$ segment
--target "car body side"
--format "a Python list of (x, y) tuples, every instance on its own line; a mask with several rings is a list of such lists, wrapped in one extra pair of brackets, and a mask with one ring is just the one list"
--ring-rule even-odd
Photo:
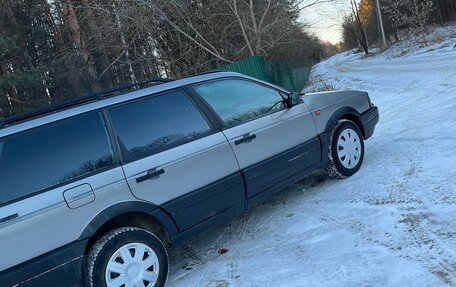
[[(292, 149), (263, 160), (261, 169), (281, 163), (284, 158), (295, 159), (307, 154), (288, 168), (300, 168), (288, 177), (284, 174), (280, 181), (249, 196), (248, 176), (257, 177), (262, 173), (254, 166), (240, 168), (226, 138), (226, 129), (216, 125), (214, 133), (194, 143), (189, 143), (173, 149), (173, 157), (180, 153), (184, 159), (190, 148), (195, 148), (206, 141), (213, 151), (209, 156), (202, 158), (205, 162), (218, 155), (226, 156), (221, 161), (228, 165), (224, 168), (208, 164), (207, 169), (221, 169), (213, 178), (220, 178), (222, 172), (227, 174), (216, 182), (199, 186), (195, 184), (195, 189), (177, 200), (172, 200), (167, 196), (156, 202), (139, 198), (131, 189), (134, 178), (125, 178), (125, 165), (120, 157), (117, 164), (109, 170), (72, 183), (71, 186), (77, 187), (88, 184), (94, 196), (71, 199), (77, 208), (68, 208), (72, 205), (61, 195), (69, 189), (67, 185), (56, 188), (0, 207), (0, 218), (8, 218), (0, 224), (0, 252), (5, 255), (0, 263), (0, 281), (2, 286), (49, 286), (47, 282), (59, 282), (58, 285), (83, 286), (83, 271), (84, 255), (94, 240), (111, 228), (129, 224), (150, 229), (159, 235), (168, 244), (178, 245), (197, 234), (236, 215), (317, 169), (323, 169), (326, 164), (330, 132), (339, 119), (351, 119), (358, 125), (365, 139), (371, 136), (378, 120), (378, 110), (371, 103), (367, 93), (358, 91), (330, 92), (309, 94), (302, 97), (303, 103), (292, 108), (306, 114), (312, 121), (307, 127), (315, 137)], [(192, 94), (191, 84), (226, 78), (237, 78), (257, 82), (283, 92), (288, 92), (281, 88), (237, 73), (223, 72), (187, 78), (140, 90), (73, 108), (0, 129), (0, 139), (27, 130), (70, 117), (93, 111), (105, 113), (107, 108), (132, 100), (175, 89), (181, 89), (188, 94)], [(209, 119), (215, 116), (201, 103), (195, 103)], [(8, 220), (11, 214), (18, 215)], [(309, 161), (309, 166), (301, 167)], [(219, 146), (217, 150), (211, 146)], [(183, 168), (176, 171), (183, 172)]]

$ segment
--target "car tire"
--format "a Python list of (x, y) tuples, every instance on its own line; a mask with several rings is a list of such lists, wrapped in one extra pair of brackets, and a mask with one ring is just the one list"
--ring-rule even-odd
[(349, 120), (339, 120), (333, 130), (330, 139), (328, 155), (328, 165), (325, 170), (328, 176), (335, 178), (345, 178), (354, 175), (360, 168), (363, 162), (364, 156), (364, 142), (363, 137), (359, 128), (355, 123)]
[[(92, 287), (131, 286), (137, 286), (133, 283), (142, 281), (146, 287), (160, 287), (164, 286), (168, 275), (168, 257), (166, 249), (164, 245), (159, 238), (152, 233), (146, 230), (134, 227), (125, 227), (113, 230), (107, 233), (97, 240), (88, 254), (86, 262), (86, 280), (87, 286)], [(125, 284), (130, 283), (130, 285), (122, 285), (122, 281)]]

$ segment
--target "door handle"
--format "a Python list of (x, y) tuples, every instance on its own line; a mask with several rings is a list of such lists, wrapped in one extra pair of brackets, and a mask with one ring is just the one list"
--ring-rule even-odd
[(11, 220), (15, 219), (19, 217), (18, 213), (15, 213), (0, 219), (0, 224), (4, 223)]
[(247, 134), (242, 137), (242, 138), (235, 141), (235, 145), (239, 145), (239, 144), (251, 142), (252, 140), (256, 138), (256, 135), (254, 134)]
[(160, 170), (154, 169), (150, 170), (149, 170), (146, 175), (136, 178), (136, 182), (138, 183), (145, 182), (143, 181), (154, 179), (160, 177), (160, 175), (164, 174), (165, 172), (165, 170), (163, 169), (158, 169)]

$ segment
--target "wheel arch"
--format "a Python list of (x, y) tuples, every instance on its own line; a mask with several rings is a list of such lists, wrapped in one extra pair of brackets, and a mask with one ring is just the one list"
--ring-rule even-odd
[(351, 107), (342, 107), (338, 109), (337, 109), (331, 116), (327, 123), (325, 130), (325, 132), (331, 132), (336, 125), (338, 121), (344, 119), (349, 120), (353, 122), (357, 125), (361, 132), (363, 137), (365, 138), (365, 133), (364, 128), (360, 119), (360, 113), (353, 108)]
[(152, 232), (160, 238), (167, 247), (172, 244), (171, 239), (177, 232), (176, 226), (170, 216), (167, 214), (157, 206), (146, 202), (124, 202), (109, 207), (95, 216), (80, 235), (79, 240), (88, 240), (85, 250), (85, 255), (89, 251), (91, 247), (96, 241), (99, 238), (109, 231), (117, 228), (131, 226), (145, 229)]

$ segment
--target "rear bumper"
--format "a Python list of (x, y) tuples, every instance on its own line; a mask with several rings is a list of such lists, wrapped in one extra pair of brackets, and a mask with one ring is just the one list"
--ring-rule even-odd
[(375, 106), (370, 109), (361, 115), (360, 120), (362, 125), (364, 138), (366, 140), (372, 136), (374, 132), (376, 125), (379, 121), (379, 114), (378, 107)]

